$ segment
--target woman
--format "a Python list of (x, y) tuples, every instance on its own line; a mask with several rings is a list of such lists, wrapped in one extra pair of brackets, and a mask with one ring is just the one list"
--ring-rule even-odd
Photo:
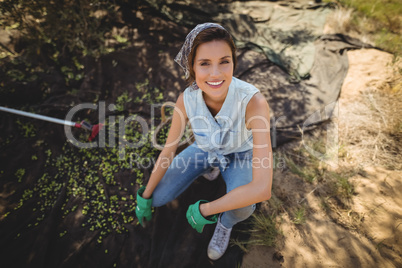
[[(217, 260), (223, 255), (227, 248), (232, 228), (235, 224), (246, 219), (253, 213), (256, 203), (269, 199), (271, 195), (272, 177), (272, 153), (269, 129), (269, 107), (263, 95), (252, 85), (233, 77), (233, 73), (237, 62), (234, 43), (229, 33), (220, 25), (213, 23), (205, 23), (196, 26), (188, 35), (175, 61), (184, 69), (186, 77), (190, 85), (177, 99), (170, 129), (165, 145), (156, 163), (147, 185), (138, 190), (136, 214), (142, 226), (144, 217), (148, 222), (151, 218), (151, 207), (159, 207), (173, 200), (179, 195), (198, 177), (213, 168), (218, 167), (226, 184), (227, 194), (211, 202), (200, 200), (188, 208), (186, 215), (189, 224), (201, 234), (204, 225), (217, 223), (214, 234), (208, 246), (208, 255), (210, 259)], [(188, 121), (195, 136), (195, 142), (174, 158), (176, 150)]]

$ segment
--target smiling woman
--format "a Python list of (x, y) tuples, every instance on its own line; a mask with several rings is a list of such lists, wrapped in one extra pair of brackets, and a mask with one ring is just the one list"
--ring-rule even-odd
[(195, 75), (196, 85), (202, 90), (204, 99), (213, 116), (217, 114), (225, 99), (230, 85), (232, 81), (233, 71), (233, 62), (229, 45), (225, 41), (215, 40), (200, 45), (195, 56), (195, 61), (192, 69)]
[[(195, 179), (214, 168), (218, 168), (226, 185), (226, 194), (214, 201), (200, 200), (189, 206), (186, 216), (189, 224), (201, 234), (206, 224), (217, 223), (214, 234), (208, 246), (208, 257), (213, 260), (219, 259), (226, 251), (233, 225), (246, 219), (254, 212), (256, 203), (269, 199), (271, 195), (272, 177), (272, 152), (269, 131), (269, 108), (264, 96), (252, 85), (232, 76), (237, 63), (234, 44), (230, 35), (222, 26), (212, 23), (205, 23), (197, 26), (189, 33), (182, 48), (175, 60), (184, 70), (189, 86), (179, 97), (176, 103), (171, 126), (164, 148), (159, 156), (147, 185), (138, 190), (136, 214), (142, 225), (144, 218), (149, 221), (152, 217), (152, 206), (159, 207), (175, 199), (189, 187)], [(196, 142), (174, 157), (187, 123), (190, 123)]]

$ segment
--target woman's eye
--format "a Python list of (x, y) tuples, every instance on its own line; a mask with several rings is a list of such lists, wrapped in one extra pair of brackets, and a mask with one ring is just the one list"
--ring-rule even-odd
[(204, 62), (200, 64), (202, 65), (200, 66), (205, 66), (210, 65), (206, 62)]
[(220, 63), (224, 64), (228, 64), (230, 62), (227, 60), (225, 60)]

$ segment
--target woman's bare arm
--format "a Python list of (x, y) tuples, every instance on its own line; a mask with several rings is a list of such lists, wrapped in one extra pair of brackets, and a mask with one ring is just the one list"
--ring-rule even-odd
[(177, 99), (174, 111), (171, 125), (166, 142), (164, 148), (161, 152), (156, 162), (145, 190), (141, 197), (147, 199), (151, 197), (154, 190), (160, 181), (163, 177), (171, 163), (174, 157), (179, 143), (184, 133), (185, 128), (188, 120), (187, 115), (185, 109), (183, 97), (183, 92)]
[(270, 136), (270, 124), (269, 107), (263, 95), (257, 92), (250, 101), (247, 107), (246, 114), (246, 125), (252, 129), (253, 137), (253, 150), (252, 169), (253, 178), (251, 182), (245, 185), (236, 188), (220, 198), (214, 201), (207, 203), (200, 204), (200, 209), (201, 213), (204, 217), (222, 212), (244, 207), (270, 199), (271, 195), (272, 182), (273, 164), (271, 143)]

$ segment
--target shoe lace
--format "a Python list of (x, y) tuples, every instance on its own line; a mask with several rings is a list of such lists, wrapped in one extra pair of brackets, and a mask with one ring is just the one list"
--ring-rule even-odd
[(218, 228), (216, 235), (213, 236), (214, 244), (220, 249), (222, 249), (223, 248), (225, 243), (223, 243), (227, 240), (227, 236), (229, 233), (229, 231), (223, 228)]

